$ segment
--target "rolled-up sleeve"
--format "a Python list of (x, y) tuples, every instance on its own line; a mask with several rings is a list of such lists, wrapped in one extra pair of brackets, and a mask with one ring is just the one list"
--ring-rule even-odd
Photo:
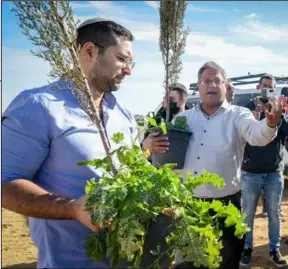
[(277, 134), (277, 128), (270, 128), (267, 124), (266, 118), (260, 121), (256, 120), (255, 119), (252, 113), (246, 108), (238, 108), (240, 109), (238, 118), (236, 122), (236, 127), (241, 137), (252, 146), (264, 146), (271, 142), (276, 136)]
[(49, 123), (47, 111), (39, 97), (24, 92), (18, 95), (7, 108), (2, 117), (2, 184), (12, 180), (22, 178), (32, 180), (47, 156), (49, 152), (50, 139), (49, 138)]

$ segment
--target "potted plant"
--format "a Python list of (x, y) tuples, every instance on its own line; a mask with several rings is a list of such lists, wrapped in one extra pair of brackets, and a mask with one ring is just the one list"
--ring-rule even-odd
[(169, 150), (165, 153), (151, 153), (152, 164), (158, 167), (165, 164), (175, 164), (174, 169), (182, 169), (184, 166), (186, 152), (190, 138), (192, 134), (192, 132), (188, 130), (187, 119), (185, 116), (178, 116), (173, 123), (168, 123), (165, 129), (157, 127), (157, 123), (153, 118), (149, 118), (149, 124), (155, 127), (150, 130), (156, 132), (160, 135), (167, 135), (169, 143)]
[[(174, 164), (166, 164), (158, 168), (150, 164), (147, 160), (149, 152), (143, 152), (136, 144), (131, 148), (121, 144), (124, 135), (118, 133), (113, 136), (113, 141), (119, 144), (119, 148), (111, 153), (117, 157), (121, 165), (116, 176), (112, 174), (111, 166), (107, 157), (90, 161), (82, 162), (78, 165), (90, 165), (104, 170), (104, 174), (98, 182), (92, 179), (87, 183), (86, 192), (89, 197), (85, 209), (92, 212), (92, 223), (100, 225), (103, 229), (100, 233), (94, 233), (87, 239), (86, 246), (87, 254), (99, 262), (106, 256), (111, 263), (111, 267), (118, 268), (128, 267), (137, 268), (144, 268), (169, 267), (175, 258), (175, 249), (180, 252), (185, 262), (192, 262), (197, 266), (203, 265), (209, 268), (217, 268), (221, 261), (220, 251), (222, 244), (220, 238), (222, 233), (219, 227), (219, 218), (225, 218), (226, 226), (235, 226), (235, 233), (238, 237), (242, 237), (248, 229), (243, 223), (245, 218), (233, 204), (225, 206), (219, 201), (207, 202), (193, 198), (193, 192), (196, 187), (202, 184), (212, 184), (217, 188), (223, 187), (224, 181), (216, 175), (203, 171), (202, 175), (197, 177), (188, 174), (188, 179), (185, 183), (180, 174), (173, 171)], [(212, 209), (217, 213), (214, 217), (208, 213)], [(113, 223), (107, 228), (108, 223)]]

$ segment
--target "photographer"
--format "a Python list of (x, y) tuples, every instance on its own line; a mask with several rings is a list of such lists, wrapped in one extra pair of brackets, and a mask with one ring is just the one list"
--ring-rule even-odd
[[(246, 235), (244, 250), (240, 262), (241, 266), (249, 266), (252, 260), (253, 244), (253, 227), (255, 214), (259, 198), (263, 189), (264, 193), (264, 207), (266, 205), (268, 215), (269, 227), (269, 242), (270, 259), (278, 267), (284, 267), (287, 263), (281, 255), (279, 251), (280, 245), (280, 209), (282, 194), (284, 186), (283, 169), (284, 169), (283, 160), (284, 141), (288, 134), (288, 124), (282, 115), (280, 124), (278, 126), (278, 132), (274, 140), (264, 147), (253, 146), (248, 143), (246, 145), (242, 166), (241, 185), (243, 206), (243, 210), (247, 215), (246, 221), (251, 230)], [(252, 111), (256, 120), (261, 120), (265, 118), (265, 110), (271, 111), (271, 103), (274, 98), (261, 97), (251, 102), (246, 106)], [(264, 75), (261, 79), (257, 87), (259, 90), (266, 89), (270, 90), (275, 88), (276, 83), (274, 77), (270, 75)]]

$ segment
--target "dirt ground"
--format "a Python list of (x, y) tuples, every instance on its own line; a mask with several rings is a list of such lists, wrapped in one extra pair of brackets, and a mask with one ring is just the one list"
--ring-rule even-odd
[[(2, 209), (2, 268), (36, 268), (36, 263), (37, 251), (29, 235), (29, 232), (26, 225), (24, 217), (6, 210)], [(267, 218), (261, 218), (261, 208), (259, 203), (255, 222), (254, 235), (254, 256), (253, 264), (254, 268), (273, 268), (273, 265), (268, 260), (268, 239), (267, 228), (268, 222)], [(282, 255), (288, 260), (288, 244), (284, 244), (284, 239), (288, 237), (288, 189), (286, 188), (283, 199), (282, 208), (284, 215), (282, 219), (281, 248)]]

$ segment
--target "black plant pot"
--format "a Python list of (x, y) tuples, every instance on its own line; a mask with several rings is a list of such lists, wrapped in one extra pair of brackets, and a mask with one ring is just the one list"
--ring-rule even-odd
[[(150, 223), (145, 241), (143, 248), (143, 254), (141, 260), (140, 267), (141, 269), (154, 268), (169, 268), (171, 261), (169, 258), (169, 253), (166, 252), (169, 248), (165, 238), (172, 232), (176, 221), (166, 215), (160, 214), (156, 219)], [(116, 268), (133, 268), (132, 264), (122, 260)], [(157, 253), (157, 248), (159, 248), (159, 253)]]
[(183, 169), (184, 165), (186, 152), (188, 145), (190, 137), (193, 134), (189, 131), (179, 130), (174, 130), (172, 129), (167, 132), (166, 137), (167, 135), (169, 143), (169, 148), (168, 152), (160, 154), (153, 153), (151, 154), (152, 164), (156, 166), (157, 167), (159, 167), (165, 164), (172, 163), (177, 163), (177, 166), (173, 169)]
[[(165, 238), (172, 232), (176, 221), (172, 219), (172, 218), (162, 214), (160, 214), (155, 221), (151, 222), (148, 228), (148, 231), (143, 248), (143, 255), (141, 261), (140, 267), (144, 269), (145, 268), (153, 268), (153, 265), (156, 265), (155, 261), (157, 261), (160, 268), (169, 268), (171, 261), (169, 258), (169, 253), (166, 252), (169, 248)], [(157, 246), (159, 246), (159, 253), (156, 255), (150, 251), (157, 252)], [(155, 269), (158, 266), (154, 266)]]

